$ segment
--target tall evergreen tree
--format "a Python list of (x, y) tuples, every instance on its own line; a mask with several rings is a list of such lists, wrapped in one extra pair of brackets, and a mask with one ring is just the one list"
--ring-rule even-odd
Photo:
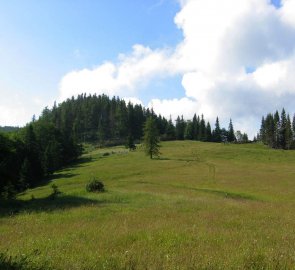
[(159, 140), (159, 135), (157, 126), (154, 118), (153, 117), (149, 117), (146, 122), (144, 126), (144, 137), (143, 141), (145, 153), (152, 159), (155, 156), (159, 156), (160, 154), (160, 150), (159, 152), (160, 147)]
[(219, 122), (219, 118), (217, 117), (216, 119), (214, 132), (213, 133), (213, 140), (216, 142), (221, 142), (222, 140), (221, 135), (221, 131)]
[(230, 118), (230, 122), (229, 124), (227, 138), (228, 142), (234, 142), (236, 140), (233, 126), (232, 121)]
[(207, 122), (206, 129), (206, 140), (207, 142), (211, 142), (212, 140), (212, 135), (211, 126), (209, 122)]
[(170, 115), (170, 118), (168, 122), (168, 126), (167, 124), (165, 135), (166, 133), (166, 139), (169, 140), (174, 140), (176, 139), (176, 135), (175, 126), (174, 126)]
[(189, 140), (193, 140), (194, 138), (194, 129), (193, 122), (189, 120), (189, 122), (188, 120), (186, 124), (185, 135), (185, 139)]
[(176, 122), (176, 139), (179, 140), (184, 140), (185, 127), (185, 123), (182, 115), (181, 119), (178, 115)]
[(202, 114), (200, 123), (199, 128), (199, 139), (202, 141), (206, 141), (206, 126), (203, 114)]
[(286, 113), (283, 107), (281, 114), (280, 126), (279, 135), (280, 147), (284, 149), (286, 149), (287, 145), (287, 140), (286, 136), (287, 128), (287, 120)]

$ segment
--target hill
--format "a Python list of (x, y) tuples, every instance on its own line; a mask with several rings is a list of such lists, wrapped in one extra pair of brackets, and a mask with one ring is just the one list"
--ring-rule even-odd
[[(46, 266), (53, 269), (293, 269), (295, 261), (294, 233), (295, 223), (295, 177), (295, 155), (294, 151), (272, 150), (260, 144), (237, 145), (209, 143), (190, 141), (163, 142), (161, 158), (152, 160), (146, 157), (140, 149), (130, 152), (120, 147), (96, 149), (86, 154), (75, 164), (54, 174), (49, 182), (40, 187), (29, 190), (18, 198), (14, 205), (1, 209), (0, 228), (1, 234), (0, 251), (16, 260), (25, 255), (30, 266)], [(105, 193), (86, 193), (85, 186), (93, 176), (102, 180), (107, 188)], [(62, 193), (53, 200), (49, 198), (54, 183)]]
[(9, 132), (14, 132), (19, 130), (20, 129), (19, 127), (7, 126), (0, 126), (0, 132), (6, 133)]

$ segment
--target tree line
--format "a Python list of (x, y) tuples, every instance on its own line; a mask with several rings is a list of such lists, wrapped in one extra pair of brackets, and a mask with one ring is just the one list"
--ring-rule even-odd
[(279, 149), (295, 149), (295, 114), (291, 123), (290, 115), (286, 113), (284, 107), (280, 115), (277, 110), (274, 114), (270, 113), (266, 115), (266, 117), (263, 116), (262, 118), (260, 131), (258, 135), (258, 140), (260, 140), (266, 145), (272, 148)]
[(117, 97), (110, 98), (105, 95), (89, 95), (83, 94), (74, 99), (74, 97), (54, 106), (50, 109), (46, 107), (37, 121), (34, 116), (32, 120), (26, 127), (7, 133), (0, 132), (0, 197), (8, 197), (29, 187), (38, 185), (44, 178), (77, 158), (82, 152), (82, 142), (97, 142), (101, 145), (113, 145), (124, 144), (131, 149), (143, 139), (144, 133), (143, 127), (147, 120), (152, 118), (157, 129), (157, 133), (161, 140), (197, 140), (207, 142), (232, 142), (238, 140), (231, 119), (227, 129), (221, 128), (217, 117), (213, 130), (210, 124), (203, 116), (194, 115), (192, 120), (184, 120), (183, 116), (178, 116), (175, 123), (170, 119), (155, 114), (153, 110), (137, 104), (128, 103)]
[(40, 120), (31, 122), (25, 127), (14, 133), (5, 134), (0, 132), (0, 198), (12, 198), (18, 192), (23, 191), (29, 187), (37, 186), (44, 178), (77, 158), (82, 152), (81, 146), (66, 134), (59, 130), (52, 124), (40, 119)]

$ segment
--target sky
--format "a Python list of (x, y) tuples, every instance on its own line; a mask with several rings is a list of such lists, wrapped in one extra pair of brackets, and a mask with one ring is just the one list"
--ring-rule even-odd
[(258, 131), (262, 115), (284, 108), (293, 116), (295, 109), (295, 0), (144, 0), (128, 0), (124, 1), (112, 0), (41, 0), (20, 0), (0, 1), (0, 125), (22, 126), (29, 122), (34, 114), (38, 116), (45, 106), (51, 107), (55, 101), (59, 102), (82, 93), (114, 95), (154, 109), (156, 113), (175, 119), (178, 115), (182, 115), (187, 119), (191, 119), (194, 113), (202, 114), (214, 125), (217, 114), (223, 126), (227, 127), (231, 117), (235, 128), (252, 136)]

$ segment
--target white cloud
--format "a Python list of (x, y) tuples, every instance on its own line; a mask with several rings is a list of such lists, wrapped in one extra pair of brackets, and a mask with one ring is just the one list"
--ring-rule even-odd
[(282, 0), (283, 4), (282, 8), (280, 10), (282, 18), (284, 21), (294, 27), (295, 25), (295, 1), (293, 0)]
[[(106, 62), (98, 67), (71, 72), (62, 79), (60, 87), (60, 98), (64, 99), (82, 92), (94, 93), (104, 93), (112, 95), (140, 97), (140, 90), (152, 79), (159, 79), (177, 74), (183, 75), (182, 84), (186, 96), (180, 99), (164, 100), (154, 99), (149, 104), (155, 111), (164, 115), (184, 115), (187, 119), (195, 112), (199, 114), (204, 113), (206, 118), (213, 119), (218, 115), (226, 121), (231, 117), (241, 130), (248, 131), (253, 135), (259, 124), (261, 116), (266, 113), (284, 107), (294, 113), (295, 103), (295, 0), (283, 0), (281, 8), (277, 9), (267, 0), (179, 0), (181, 9), (175, 17), (175, 24), (183, 33), (183, 40), (174, 50), (160, 49), (155, 50), (139, 45), (135, 45), (131, 54), (120, 54), (117, 63)], [(250, 74), (246, 73), (248, 66), (255, 71)]]
[(32, 99), (28, 99), (28, 97), (22, 94), (16, 94), (5, 92), (7, 93), (1, 93), (0, 116), (0, 120), (1, 126), (23, 126), (27, 123), (32, 120), (33, 115), (39, 115), (41, 112), (41, 108), (44, 108), (47, 104), (39, 98), (35, 97)]
[(197, 109), (197, 102), (188, 98), (185, 97), (181, 99), (175, 99), (169, 100), (165, 99), (163, 100), (157, 99), (153, 99), (149, 102), (148, 106), (149, 108), (154, 110), (156, 114), (162, 114), (160, 115), (164, 116), (169, 119), (170, 115), (172, 119), (176, 119), (178, 115), (179, 116), (184, 115), (182, 116), (186, 119), (190, 119), (191, 117)]
[(135, 97), (123, 97), (123, 100), (128, 104), (129, 102), (133, 104), (134, 105), (139, 105), (143, 106), (143, 102), (139, 99)]
[(116, 95), (123, 96), (134, 95), (139, 88), (147, 84), (152, 78), (175, 73), (175, 67), (173, 64), (173, 60), (169, 61), (169, 50), (159, 50), (153, 51), (149, 48), (141, 45), (134, 45), (132, 53), (128, 55), (122, 54), (119, 55), (117, 63), (107, 62), (97, 67), (70, 72), (63, 77), (60, 84), (60, 101), (84, 92), (89, 93), (107, 94), (111, 96)]

